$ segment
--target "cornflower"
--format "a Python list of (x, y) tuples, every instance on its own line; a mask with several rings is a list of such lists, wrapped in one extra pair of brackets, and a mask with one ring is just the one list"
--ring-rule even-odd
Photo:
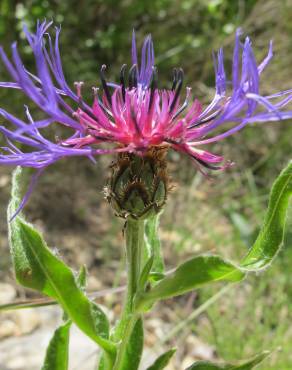
[[(0, 87), (19, 89), (46, 115), (44, 119), (34, 120), (27, 106), (25, 106), (26, 120), (22, 120), (0, 107), (0, 112), (6, 123), (0, 126), (0, 130), (8, 142), (0, 154), (0, 165), (18, 165), (37, 169), (29, 191), (30, 192), (36, 179), (43, 169), (62, 158), (74, 156), (84, 156), (94, 160), (95, 155), (119, 153), (132, 153), (141, 157), (154, 148), (161, 147), (168, 147), (188, 155), (198, 166), (216, 170), (225, 168), (232, 162), (224, 161), (223, 157), (202, 149), (203, 145), (217, 142), (237, 132), (247, 125), (258, 122), (276, 121), (292, 118), (292, 111), (285, 108), (292, 98), (292, 90), (281, 91), (267, 96), (260, 95), (259, 87), (261, 75), (273, 56), (271, 41), (266, 58), (258, 66), (253, 52), (250, 40), (247, 36), (242, 44), (240, 40), (241, 30), (236, 31), (232, 67), (232, 79), (228, 80), (225, 73), (223, 51), (221, 48), (215, 57), (215, 95), (210, 104), (204, 109), (198, 99), (191, 99), (191, 88), (187, 87), (182, 100), (184, 74), (181, 68), (173, 69), (173, 80), (170, 89), (159, 89), (154, 57), (154, 50), (151, 36), (146, 37), (142, 46), (141, 59), (139, 64), (134, 31), (132, 41), (132, 65), (126, 78), (126, 65), (122, 65), (119, 83), (107, 82), (105, 76), (106, 65), (102, 65), (100, 70), (101, 92), (98, 87), (93, 87), (93, 104), (86, 103), (82, 96), (82, 82), (75, 82), (75, 92), (69, 87), (64, 75), (61, 60), (59, 46), (60, 27), (55, 29), (55, 37), (51, 37), (48, 31), (52, 23), (44, 21), (37, 24), (36, 33), (30, 33), (25, 25), (24, 32), (35, 58), (36, 74), (31, 73), (24, 67), (15, 42), (12, 46), (11, 61), (0, 47), (0, 57), (13, 81), (0, 83)], [(43, 134), (48, 127), (57, 124), (67, 127), (66, 137), (49, 140)], [(220, 133), (213, 133), (220, 128)]]

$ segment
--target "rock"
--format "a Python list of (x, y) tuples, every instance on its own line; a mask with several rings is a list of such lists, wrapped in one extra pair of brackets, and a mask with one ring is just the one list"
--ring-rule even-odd
[(10, 303), (14, 300), (16, 296), (16, 292), (15, 288), (11, 285), (6, 283), (0, 283), (0, 302), (1, 306), (3, 304)]
[(193, 359), (200, 360), (213, 360), (214, 358), (215, 352), (214, 348), (206, 343), (205, 343), (199, 338), (193, 335), (189, 335), (186, 341), (187, 351), (187, 353), (194, 357), (193, 358)]
[(22, 335), (30, 333), (36, 329), (41, 323), (41, 319), (36, 309), (26, 309), (24, 310), (16, 311), (13, 316), (15, 322), (18, 328), (18, 333), (15, 335)]
[(100, 279), (96, 278), (95, 276), (89, 275), (88, 278), (87, 283), (87, 287), (88, 291), (98, 291), (103, 289), (103, 285)]
[(194, 359), (190, 356), (186, 356), (182, 361), (182, 369), (186, 369), (191, 366), (194, 362)]
[[(1, 317), (0, 326), (0, 333), (2, 328), (3, 339), (0, 342), (0, 370), (39, 370), (43, 362), (47, 346), (55, 330), (61, 323), (62, 310), (56, 306), (44, 307), (36, 309), (28, 309), (7, 313)], [(98, 354), (96, 344), (88, 338), (72, 324), (70, 339), (70, 370), (75, 370), (79, 369), (86, 370), (92, 370), (96, 363)]]
[(2, 175), (1, 177), (0, 175), (0, 188), (4, 188), (5, 187), (9, 184), (10, 180), (10, 176), (6, 175)]
[(17, 325), (12, 320), (8, 319), (7, 319), (0, 322), (0, 339), (5, 338), (10, 336), (14, 336), (17, 331)]
[(0, 323), (0, 338), (3, 338), (11, 336), (19, 336), (31, 333), (41, 324), (41, 320), (39, 315), (36, 310), (30, 309), (26, 309), (24, 310), (14, 311), (8, 312), (2, 315)]

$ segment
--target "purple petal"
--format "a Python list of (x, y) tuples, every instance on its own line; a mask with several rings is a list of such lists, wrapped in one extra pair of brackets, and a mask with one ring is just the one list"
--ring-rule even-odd
[[(151, 82), (152, 73), (154, 65), (154, 49), (152, 40), (150, 35), (148, 35), (145, 39), (143, 43), (141, 55), (141, 64), (139, 69), (138, 78), (138, 84), (144, 88), (148, 88)], [(137, 55), (135, 38), (133, 38), (134, 42), (132, 44), (132, 61), (136, 61), (137, 62)], [(138, 67), (138, 63), (137, 63), (133, 64), (137, 64)]]
[(240, 60), (239, 62), (240, 43), (240, 36), (242, 33), (241, 29), (237, 29), (235, 37), (235, 44), (233, 56), (232, 73), (232, 81), (233, 87), (236, 91), (239, 85), (239, 66)]
[(269, 63), (273, 56), (273, 44), (272, 39), (270, 42), (268, 54), (267, 56), (258, 67), (258, 73), (261, 74), (262, 72), (266, 67)]
[(12, 222), (14, 218), (18, 215), (27, 203), (37, 183), (38, 178), (39, 178), (42, 173), (44, 169), (45, 168), (40, 168), (42, 169), (38, 169), (36, 173), (32, 176), (28, 189), (19, 205), (17, 209), (10, 219), (9, 222)]
[(132, 50), (131, 48), (132, 56), (132, 64), (134, 65), (136, 64), (138, 68), (137, 50), (136, 43), (136, 38), (135, 31), (133, 28), (132, 37)]

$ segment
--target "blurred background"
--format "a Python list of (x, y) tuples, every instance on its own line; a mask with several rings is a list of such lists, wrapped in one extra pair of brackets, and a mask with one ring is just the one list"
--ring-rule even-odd
[[(38, 19), (52, 19), (57, 24), (62, 24), (61, 51), (65, 74), (70, 85), (75, 81), (85, 81), (84, 92), (90, 100), (91, 86), (98, 84), (98, 70), (103, 63), (108, 65), (107, 74), (113, 80), (118, 78), (120, 66), (124, 63), (130, 64), (130, 49), (132, 28), (136, 29), (138, 45), (149, 32), (153, 35), (160, 86), (169, 86), (172, 67), (183, 67), (186, 77), (186, 85), (191, 86), (194, 95), (206, 104), (214, 95), (214, 79), (212, 51), (224, 46), (227, 72), (229, 73), (235, 29), (240, 26), (252, 39), (258, 62), (265, 56), (270, 38), (274, 40), (275, 55), (271, 64), (262, 76), (261, 93), (271, 93), (290, 88), (292, 84), (291, 68), (292, 0), (120, 0), (69, 0), (65, 1), (31, 0), (24, 1), (0, 0), (0, 43), (8, 50), (11, 43), (16, 39), (27, 67), (33, 70), (34, 62), (22, 32), (23, 20), (32, 31)], [(161, 236), (167, 267), (171, 268), (193, 254), (210, 251), (238, 261), (252, 244), (262, 222), (272, 182), (291, 157), (292, 122), (285, 121), (251, 126), (211, 148), (213, 152), (221, 153), (236, 163), (234, 167), (209, 179), (198, 173), (190, 160), (174, 153), (169, 154), (169, 169), (175, 186), (162, 217)], [(258, 369), (267, 370), (292, 370), (292, 301), (291, 262), (292, 264), (291, 228), (286, 237), (285, 246), (270, 269), (256, 276), (250, 276), (243, 282), (224, 291), (220, 284), (157, 305), (153, 313), (147, 315), (145, 363), (166, 349), (177, 345), (179, 350), (167, 370), (186, 368), (196, 359), (237, 361), (265, 349), (273, 350), (273, 355)], [(44, 233), (48, 243), (76, 270), (84, 263), (90, 272), (88, 291), (96, 291), (120, 286), (125, 283), (122, 227), (124, 222), (115, 218), (104, 199), (103, 187), (109, 174), (108, 168), (113, 158), (104, 156), (94, 165), (86, 159), (79, 158), (61, 161), (48, 169), (42, 177), (25, 211), (27, 218), (35, 223)], [(0, 314), (0, 370), (29, 370), (40, 369), (46, 345), (62, 313), (54, 306)], [(21, 289), (14, 281), (7, 241), (6, 208), (9, 197), (11, 168), (0, 167), (0, 305), (19, 299), (32, 299), (37, 297), (33, 292)], [(73, 356), (69, 369), (92, 369), (96, 360), (95, 347), (75, 329), (72, 342)], [(1, 106), (16, 115), (23, 116), (23, 104), (27, 102), (20, 92), (0, 89)], [(109, 314), (113, 320), (121, 312), (121, 294), (106, 294), (97, 301), (109, 308)], [(0, 80), (8, 80), (4, 68), (0, 64)], [(210, 297), (219, 292), (212, 304)], [(186, 321), (194, 311), (192, 320)], [(197, 308), (207, 302), (204, 308)]]

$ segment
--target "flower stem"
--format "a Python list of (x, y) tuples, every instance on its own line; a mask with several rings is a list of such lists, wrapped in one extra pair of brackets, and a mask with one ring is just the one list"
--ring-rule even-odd
[(142, 263), (144, 242), (144, 233), (145, 229), (143, 220), (138, 220), (128, 219), (126, 226), (126, 246), (127, 268), (128, 278), (127, 289), (127, 293), (121, 318), (116, 328), (112, 338), (115, 342), (120, 343), (119, 346), (116, 359), (113, 370), (122, 370), (124, 358), (133, 329), (141, 314), (136, 313), (134, 309), (134, 299), (137, 292), (139, 279), (142, 267)]

